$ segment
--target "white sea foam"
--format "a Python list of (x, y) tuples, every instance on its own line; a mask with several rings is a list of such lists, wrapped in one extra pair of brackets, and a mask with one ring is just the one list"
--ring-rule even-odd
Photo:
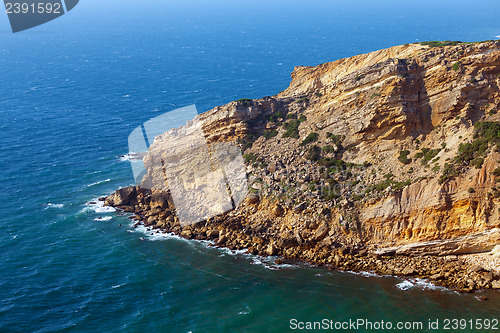
[(423, 279), (416, 278), (414, 283), (415, 283), (416, 286), (422, 289), (441, 290), (447, 290), (447, 288), (439, 286), (437, 286)]
[(400, 283), (396, 284), (396, 287), (404, 291), (408, 290), (412, 288), (417, 288), (425, 290), (440, 290), (444, 291), (449, 289), (439, 286), (437, 286), (426, 280), (418, 278), (415, 278), (413, 279), (406, 280)]
[(97, 207), (93, 210), (97, 213), (108, 213), (115, 212), (116, 210), (115, 208), (107, 206), (108, 207)]
[(343, 272), (341, 271), (339, 272), (344, 273), (351, 274), (364, 277), (372, 277), (379, 278), (384, 277), (384, 275), (380, 275), (372, 272), (364, 271), (357, 272), (353, 271), (347, 271)]
[(90, 187), (101, 184), (107, 182), (111, 181), (111, 179), (108, 179), (104, 180), (96, 182), (86, 185), (86, 187)]
[(250, 313), (251, 312), (250, 308), (246, 305), (245, 306), (246, 309), (242, 311), (239, 312), (238, 315), (246, 315)]
[(157, 230), (153, 230), (149, 228), (148, 228), (141, 224), (134, 228), (133, 226), (138, 222), (134, 221), (128, 226), (132, 229), (128, 229), (127, 231), (133, 233), (139, 233), (144, 235), (146, 240), (153, 241), (160, 241), (170, 239), (186, 240), (185, 239), (172, 233), (157, 232)]
[[(222, 257), (226, 255), (230, 255), (236, 257), (242, 257), (250, 260), (252, 265), (261, 265), (267, 269), (273, 270), (288, 269), (294, 269), (300, 267), (297, 265), (283, 263), (281, 264), (274, 263), (277, 257), (264, 257), (248, 253), (246, 249), (236, 250), (232, 250), (225, 247), (217, 248), (221, 253), (218, 257)], [(135, 227), (134, 226), (138, 221), (132, 221), (127, 231), (131, 233), (139, 233), (144, 235), (144, 240), (153, 241), (161, 241), (171, 239), (181, 240), (191, 244), (196, 243), (202, 244), (206, 247), (214, 245), (213, 241), (201, 240), (191, 240), (185, 239), (173, 233), (166, 233), (145, 227), (144, 225), (140, 224)]]
[(351, 272), (351, 273), (365, 277), (381, 277), (384, 275), (379, 275), (375, 273), (371, 272), (363, 271), (359, 272)]
[(86, 208), (85, 206), (84, 211), (88, 210), (92, 210), (96, 213), (100, 214), (107, 213), (111, 213), (116, 211), (115, 207), (104, 206), (104, 202), (96, 199), (97, 200), (86, 203)]
[(142, 153), (130, 152), (130, 153), (120, 156), (119, 157), (120, 161), (124, 162), (126, 161), (137, 160), (141, 160), (144, 158), (145, 154), (146, 153)]
[(414, 287), (415, 285), (409, 281), (403, 281), (403, 282), (396, 284), (396, 287), (404, 291)]
[(298, 266), (290, 264), (283, 263), (278, 265), (275, 261), (276, 257), (263, 257), (246, 253), (245, 254), (246, 257), (252, 260), (250, 264), (256, 265), (260, 265), (267, 269), (272, 270), (277, 270), (290, 268), (294, 269), (298, 267)]
[(101, 221), (106, 222), (104, 221), (109, 221), (114, 218), (111, 216), (106, 216), (104, 217), (99, 217), (94, 219), (94, 221)]
[(44, 206), (46, 206), (45, 209), (54, 208), (55, 208), (59, 209), (64, 207), (64, 204), (58, 204), (48, 203)]

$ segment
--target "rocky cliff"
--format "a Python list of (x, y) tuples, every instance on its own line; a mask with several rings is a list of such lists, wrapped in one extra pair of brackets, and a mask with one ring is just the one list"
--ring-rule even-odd
[[(180, 226), (175, 215), (175, 208), (167, 189), (146, 190), (140, 187), (121, 190), (107, 198), (107, 203), (133, 212), (148, 226), (176, 232), (186, 237), (214, 239), (217, 243), (235, 248), (248, 248), (252, 252), (341, 266), (351, 259), (345, 255), (361, 257), (369, 253), (376, 255), (453, 255), (491, 251), (500, 240), (500, 162), (500, 40), (435, 47), (417, 44), (398, 46), (313, 67), (295, 67), (289, 88), (275, 96), (254, 100), (243, 99), (211, 110), (198, 116), (194, 123), (200, 124), (209, 143), (213, 145), (236, 140), (243, 150), (250, 187), (250, 195), (230, 212), (191, 226)], [(146, 158), (147, 180), (162, 172)], [(159, 137), (149, 151), (168, 149)], [(405, 262), (389, 271), (399, 275), (409, 263)], [(476, 282), (476, 286), (491, 287), (491, 282)], [(431, 267), (426, 277), (440, 273)], [(471, 287), (468, 281), (462, 283), (462, 288)]]

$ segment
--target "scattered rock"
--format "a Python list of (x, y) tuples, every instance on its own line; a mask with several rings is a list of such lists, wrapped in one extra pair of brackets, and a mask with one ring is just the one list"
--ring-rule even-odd
[(127, 205), (130, 201), (131, 198), (135, 196), (136, 192), (136, 187), (128, 187), (117, 190), (114, 194), (113, 194), (106, 198), (105, 203), (110, 206), (120, 206)]
[(307, 203), (305, 202), (303, 202), (297, 205), (293, 208), (294, 213), (299, 213), (303, 211), (307, 207)]
[(251, 194), (248, 194), (246, 199), (248, 204), (252, 204), (250, 205), (256, 204), (259, 200), (260, 199), (258, 194), (254, 193), (249, 193)]
[(283, 214), (284, 210), (280, 204), (276, 204), (274, 208), (273, 209), (273, 216), (275, 217), (279, 217)]
[(443, 278), (443, 276), (439, 273), (432, 275), (428, 278), (431, 280), (439, 280)]
[(329, 231), (329, 227), (328, 226), (324, 221), (318, 228), (315, 233), (312, 239), (314, 241), (319, 241), (326, 237)]
[(410, 276), (415, 274), (415, 269), (411, 266), (410, 265), (406, 266), (402, 271), (401, 274), (405, 276)]
[(269, 244), (267, 248), (266, 249), (265, 253), (270, 256), (273, 256), (277, 254), (277, 250), (275, 246), (273, 244)]

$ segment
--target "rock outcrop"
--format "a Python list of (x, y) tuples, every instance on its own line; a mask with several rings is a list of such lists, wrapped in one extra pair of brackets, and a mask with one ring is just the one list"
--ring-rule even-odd
[[(274, 255), (352, 269), (370, 269), (404, 275), (434, 276), (434, 280), (447, 285), (458, 285), (463, 289), (498, 286), (495, 281), (477, 277), (470, 281), (458, 281), (455, 274), (449, 274), (437, 268), (444, 256), (491, 251), (500, 241), (500, 189), (496, 186), (500, 177), (500, 45), (499, 40), (480, 43), (460, 43), (454, 46), (430, 47), (418, 44), (399, 46), (312, 67), (295, 67), (289, 88), (275, 96), (254, 100), (240, 100), (207, 111), (182, 128), (171, 130), (190, 132), (199, 124), (213, 152), (217, 144), (238, 141), (244, 154), (250, 190), (245, 200), (239, 200), (232, 211), (191, 226), (180, 226), (168, 187), (149, 190), (139, 187), (123, 189), (108, 197), (106, 203), (135, 213), (147, 226), (178, 233), (185, 237), (214, 239), (216, 243), (234, 248), (246, 248), (252, 253)], [(418, 263), (412, 268), (412, 256), (436, 256), (436, 266), (418, 270)], [(144, 181), (163, 176), (163, 171), (146, 156), (144, 162), (149, 171)], [(170, 149), (165, 143), (171, 132), (156, 138), (149, 153)], [(380, 256), (405, 257), (393, 265), (379, 264)]]

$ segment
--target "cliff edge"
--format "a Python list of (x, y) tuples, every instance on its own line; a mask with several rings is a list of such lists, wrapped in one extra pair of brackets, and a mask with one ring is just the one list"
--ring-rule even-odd
[[(133, 213), (149, 228), (178, 233), (187, 238), (212, 239), (219, 245), (237, 249), (244, 248), (255, 254), (279, 255), (286, 259), (298, 259), (344, 269), (376, 271), (399, 275), (417, 275), (465, 290), (500, 287), (498, 268), (474, 270), (474, 276), (460, 277), (459, 255), (490, 252), (500, 240), (500, 139), (500, 40), (433, 47), (419, 44), (408, 44), (311, 67), (295, 67), (289, 88), (275, 96), (255, 100), (243, 99), (213, 109), (197, 117), (210, 144), (238, 140), (243, 152), (251, 191), (245, 200), (228, 213), (191, 226), (180, 226), (168, 190), (146, 190), (140, 186), (120, 190), (106, 199), (105, 203)], [(145, 182), (162, 172), (145, 158), (148, 173)], [(158, 137), (149, 150), (163, 150), (162, 140)], [(384, 256), (390, 261), (379, 263)], [(456, 267), (451, 274), (448, 266)]]

